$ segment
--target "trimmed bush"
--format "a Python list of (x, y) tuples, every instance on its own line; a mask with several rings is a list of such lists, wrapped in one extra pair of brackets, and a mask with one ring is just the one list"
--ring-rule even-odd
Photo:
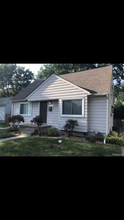
[(36, 123), (38, 127), (38, 131), (40, 137), (41, 135), (41, 129), (40, 128), (43, 123), (43, 120), (41, 116), (37, 116), (33, 118), (30, 122), (32, 123)]
[(59, 136), (60, 136), (59, 132), (56, 128), (50, 127), (52, 128), (49, 128), (48, 132), (48, 136), (54, 137)]
[(97, 141), (97, 137), (92, 135), (93, 136), (87, 136), (86, 139), (87, 140), (91, 142), (96, 142)]
[(122, 146), (124, 146), (124, 142), (121, 138), (112, 136), (111, 137), (107, 136), (106, 137), (106, 143), (114, 144)]
[(104, 141), (104, 137), (100, 132), (96, 132), (98, 133), (95, 133), (95, 135), (87, 136), (86, 139), (87, 140), (91, 142), (97, 142), (95, 141), (103, 142)]
[(11, 121), (11, 125), (15, 128), (15, 132), (18, 130), (20, 133), (20, 126), (19, 126), (22, 121), (24, 124), (25, 121), (23, 116), (19, 115), (13, 115), (13, 116), (8, 118), (8, 122), (10, 123)]
[(112, 131), (111, 130), (110, 135), (114, 137), (118, 137), (118, 132), (116, 131)]
[(118, 133), (119, 135), (120, 132), (120, 127), (114, 126), (113, 127), (113, 131), (119, 132)]
[(66, 121), (66, 123), (63, 128), (66, 133), (67, 133), (68, 137), (72, 136), (73, 134), (73, 132), (75, 128), (75, 126), (79, 126), (78, 121), (77, 120), (69, 119)]

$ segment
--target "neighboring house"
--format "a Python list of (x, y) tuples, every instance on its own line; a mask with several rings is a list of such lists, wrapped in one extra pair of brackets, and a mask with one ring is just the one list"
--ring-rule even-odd
[(11, 116), (11, 101), (9, 101), (13, 98), (11, 97), (7, 97), (5, 98), (0, 98), (0, 122), (5, 123), (3, 122), (7, 122), (7, 117), (10, 116)]
[(48, 78), (44, 80), (37, 80), (35, 81), (23, 90), (12, 99), (12, 115), (19, 114), (23, 115), (25, 120), (25, 124), (30, 124), (30, 120), (37, 115), (41, 115), (43, 119), (43, 122), (56, 128), (62, 130), (66, 120), (69, 119), (73, 119), (78, 120), (79, 125), (74, 131), (81, 132), (88, 132), (93, 133), (94, 131), (98, 131), (103, 134), (108, 134), (112, 130), (113, 124), (113, 115), (112, 111), (113, 101), (113, 87), (112, 64), (110, 66), (88, 70), (84, 71), (61, 75), (58, 76), (53, 74)]

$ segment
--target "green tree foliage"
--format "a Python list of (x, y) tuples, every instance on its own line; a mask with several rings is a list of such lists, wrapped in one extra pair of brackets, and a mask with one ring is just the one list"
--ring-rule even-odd
[(121, 84), (121, 80), (124, 80), (124, 64), (122, 63), (97, 63), (99, 64), (92, 63), (84, 64), (68, 63), (70, 64), (66, 63), (68, 64), (44, 64), (43, 67), (41, 67), (38, 73), (37, 78), (49, 77), (50, 75), (54, 74), (58, 75), (71, 73), (73, 70), (74, 72), (81, 71), (95, 68), (104, 67), (109, 65), (113, 65), (113, 80), (116, 80), (118, 84)]
[(41, 136), (41, 128), (40, 130), (42, 123), (43, 125), (43, 120), (41, 116), (37, 116), (33, 118), (30, 122), (32, 123), (36, 123), (38, 127), (39, 136)]
[(114, 96), (115, 102), (119, 102), (117, 103), (121, 102), (120, 103), (124, 102), (124, 82), (122, 83), (119, 85), (120, 84), (115, 84), (114, 87)]
[(34, 74), (28, 69), (24, 70), (26, 69), (23, 67), (18, 66), (15, 64), (1, 64), (0, 67), (0, 97), (7, 97), (14, 96), (20, 92), (23, 89), (29, 85), (34, 78)]
[(76, 63), (72, 64), (71, 63), (67, 64), (44, 64), (43, 67), (42, 66), (38, 72), (37, 78), (40, 79), (38, 78), (48, 77), (53, 74), (58, 75), (71, 73), (72, 71), (76, 72), (90, 69), (96, 68), (96, 65), (94, 64), (74, 64)]

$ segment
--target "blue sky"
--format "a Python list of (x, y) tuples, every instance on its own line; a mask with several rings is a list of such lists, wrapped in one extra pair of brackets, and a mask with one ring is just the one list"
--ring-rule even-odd
[(17, 62), (17, 66), (22, 66), (26, 68), (24, 69), (30, 69), (30, 71), (32, 71), (35, 75), (36, 76), (37, 75), (39, 70), (40, 70), (40, 67), (44, 64), (36, 64), (34, 63), (35, 64), (31, 63), (24, 64), (26, 63), (22, 64), (23, 63), (19, 64)]

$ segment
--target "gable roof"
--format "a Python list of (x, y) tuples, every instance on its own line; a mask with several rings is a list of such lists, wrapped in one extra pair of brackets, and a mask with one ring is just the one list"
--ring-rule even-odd
[(92, 93), (109, 93), (111, 92), (112, 74), (112, 65), (110, 65), (106, 67), (97, 68), (89, 70), (77, 72), (66, 74), (60, 75), (58, 76), (82, 88)]
[(13, 100), (11, 101), (21, 100), (25, 100), (27, 96), (29, 96), (36, 88), (37, 90), (37, 86), (38, 87), (46, 80), (44, 79), (40, 79), (36, 80), (32, 83), (29, 85), (19, 93), (11, 99)]
[(9, 103), (9, 99), (10, 100), (14, 97), (7, 97), (3, 98), (0, 98), (0, 106), (4, 106)]
[[(112, 75), (112, 70), (113, 66), (111, 65), (110, 65), (106, 67), (97, 68), (84, 71), (76, 72), (67, 74), (59, 75), (58, 77), (62, 78), (67, 81), (81, 88), (86, 90), (91, 93), (110, 93), (111, 91)], [(13, 96), (12, 101), (19, 101), (24, 100), (34, 91), (45, 81), (49, 79), (50, 77), (46, 78), (48, 79), (40, 79), (36, 80), (24, 89), (14, 97)]]

